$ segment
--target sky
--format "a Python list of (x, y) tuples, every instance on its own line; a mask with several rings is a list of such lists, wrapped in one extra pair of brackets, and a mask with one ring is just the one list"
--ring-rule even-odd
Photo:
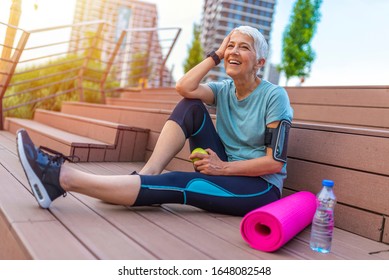
[[(312, 41), (312, 46), (317, 56), (313, 63), (310, 77), (306, 79), (305, 86), (352, 85), (389, 85), (389, 0), (324, 0), (320, 10), (322, 15), (317, 31)], [(200, 23), (204, 0), (145, 0), (145, 2), (157, 3), (158, 13), (158, 27), (182, 27), (182, 32), (168, 62), (169, 67), (174, 65), (174, 75), (177, 80), (183, 73), (183, 63), (187, 56), (187, 51), (192, 39), (193, 23)], [(26, 30), (72, 23), (74, 7), (76, 0), (22, 0), (22, 15), (19, 26)], [(271, 52), (267, 61), (276, 64), (281, 63), (282, 35), (289, 20), (295, 0), (278, 0), (275, 8), (274, 21), (270, 40)], [(8, 23), (9, 10), (12, 0), (0, 0), (0, 22)], [(297, 84), (297, 79), (291, 79), (288, 85), (292, 86)], [(281, 76), (280, 84), (285, 86), (285, 78)], [(38, 9), (34, 10), (34, 4), (38, 4)], [(0, 41), (4, 40), (0, 36)]]

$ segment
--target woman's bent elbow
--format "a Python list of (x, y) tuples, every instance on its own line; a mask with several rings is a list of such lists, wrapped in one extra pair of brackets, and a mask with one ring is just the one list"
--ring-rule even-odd
[(178, 93), (180, 93), (181, 89), (182, 91), (182, 86), (178, 80), (175, 85), (175, 88)]
[(185, 93), (188, 91), (183, 87), (182, 82), (181, 84), (179, 80), (176, 84), (175, 88), (178, 93), (182, 96), (185, 97)]

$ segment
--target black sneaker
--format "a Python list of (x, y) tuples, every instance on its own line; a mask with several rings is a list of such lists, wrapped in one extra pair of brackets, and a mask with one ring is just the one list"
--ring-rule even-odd
[[(17, 149), (20, 161), (22, 165), (27, 178), (34, 195), (41, 208), (49, 208), (52, 201), (62, 195), (65, 197), (66, 193), (60, 185), (59, 180), (60, 169), (65, 160), (74, 161), (71, 157), (65, 156), (55, 151), (43, 147), (37, 148), (33, 143), (26, 130), (21, 128), (17, 133)], [(43, 150), (49, 151), (51, 154), (46, 153)]]

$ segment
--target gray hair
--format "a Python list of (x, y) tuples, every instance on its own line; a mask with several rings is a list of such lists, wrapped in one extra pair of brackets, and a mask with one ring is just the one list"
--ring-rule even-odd
[(265, 38), (259, 30), (250, 26), (240, 26), (233, 29), (233, 31), (236, 31), (242, 33), (251, 37), (254, 41), (254, 48), (256, 52), (256, 57), (258, 60), (262, 58), (266, 60), (268, 53), (268, 43), (267, 43)]

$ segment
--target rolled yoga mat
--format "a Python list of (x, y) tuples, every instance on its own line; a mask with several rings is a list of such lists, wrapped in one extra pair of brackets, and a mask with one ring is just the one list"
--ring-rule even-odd
[(245, 215), (240, 225), (241, 234), (243, 238), (252, 248), (267, 252), (271, 252), (275, 251), (281, 247), (311, 223), (316, 209), (316, 195), (306, 191), (301, 191), (288, 196), (269, 204), (254, 210)]

